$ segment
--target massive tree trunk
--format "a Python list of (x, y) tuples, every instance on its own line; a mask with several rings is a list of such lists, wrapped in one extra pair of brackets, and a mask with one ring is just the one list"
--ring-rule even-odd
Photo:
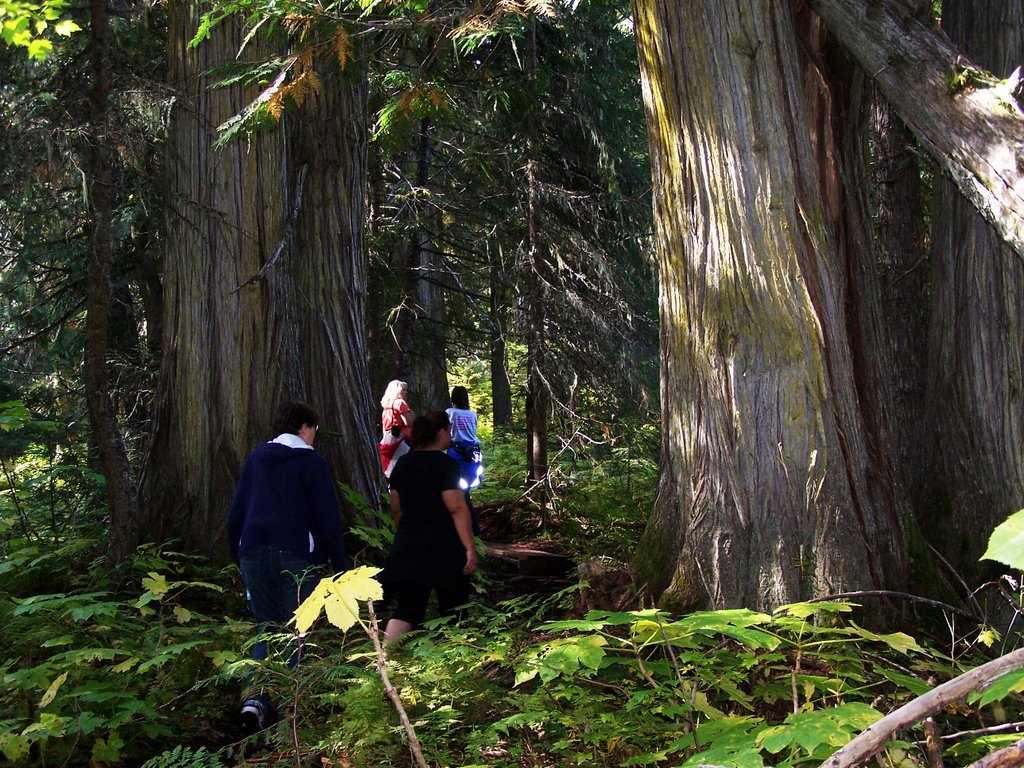
[[(279, 128), (218, 150), (213, 147), (216, 127), (242, 110), (255, 94), (236, 86), (211, 90), (209, 68), (235, 59), (244, 34), (240, 22), (231, 19), (215, 27), (209, 40), (189, 49), (200, 11), (193, 4), (179, 1), (169, 5), (169, 72), (178, 97), (171, 127), (170, 183), (173, 197), (168, 228), (163, 352), (152, 443), (147, 459), (144, 495), (154, 537), (180, 537), (191, 550), (225, 552), (223, 526), (241, 462), (256, 441), (267, 439), (271, 414), (281, 399), (304, 399), (322, 413), (320, 446), (331, 463), (334, 477), (374, 502), (378, 488), (379, 466), (373, 457), (372, 416), (362, 332), (365, 292), (363, 235), (365, 167), (365, 86), (360, 77), (327, 78), (321, 94)], [(258, 39), (252, 40), (246, 50), (260, 56)]]
[[(306, 172), (305, 189), (296, 221), (295, 243), (279, 281), (281, 293), (275, 301), (293, 314), (293, 319), (280, 327), (282, 337), (292, 332), (297, 352), (297, 368), (291, 368), (290, 358), (277, 351), (276, 358), (282, 366), (282, 395), (305, 399), (316, 407), (322, 419), (316, 446), (325, 456), (334, 471), (334, 481), (345, 483), (372, 504), (376, 504), (380, 488), (378, 405), (372, 394), (364, 339), (367, 269), (364, 229), (366, 220), (365, 199), (368, 130), (367, 83), (357, 58), (340, 74), (333, 62), (326, 63), (320, 91), (308, 97), (289, 123), (290, 188), (297, 188), (302, 171)], [(269, 327), (268, 340), (276, 329)]]
[(663, 451), (660, 489), (639, 558), (650, 587), (684, 604), (765, 608), (822, 593), (901, 584), (906, 569), (896, 510), (889, 491), (872, 474), (870, 435), (861, 411), (843, 304), (847, 297), (846, 270), (832, 226), (820, 135), (817, 157), (810, 137), (810, 111), (804, 99), (796, 30), (790, 3), (774, 0), (675, 3), (670, 0), (636, 0), (635, 15), (654, 176), (657, 251), (661, 281)]
[(107, 364), (109, 319), (111, 315), (111, 291), (113, 180), (111, 150), (113, 131), (109, 116), (108, 101), (109, 86), (107, 70), (109, 22), (105, 0), (91, 0), (91, 84), (89, 96), (91, 127), (88, 178), (88, 199), (90, 239), (89, 267), (86, 290), (87, 310), (84, 356), (85, 394), (90, 423), (106, 480), (109, 527), (106, 556), (110, 563), (119, 563), (132, 553), (138, 543), (140, 522), (136, 491), (110, 391)]
[[(947, 179), (939, 179), (935, 187), (933, 221), (934, 270), (932, 287), (933, 307), (929, 354), (930, 370), (929, 407), (934, 430), (931, 434), (936, 461), (927, 496), (920, 508), (926, 529), (935, 532), (931, 542), (969, 583), (977, 583), (984, 575), (979, 561), (992, 528), (1024, 505), (1024, 306), (1024, 263)], [(983, 3), (947, 0), (943, 12), (943, 30), (974, 60), (1000, 77), (1006, 77), (1024, 58), (1024, 0)]]

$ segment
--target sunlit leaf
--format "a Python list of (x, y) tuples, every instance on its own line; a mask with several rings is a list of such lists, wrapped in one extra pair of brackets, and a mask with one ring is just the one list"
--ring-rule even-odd
[(990, 537), (987, 549), (980, 559), (987, 559), (996, 561), (1015, 569), (1024, 570), (1024, 510), (1020, 510), (1012, 515), (1005, 521), (995, 528)]
[(382, 586), (373, 577), (380, 572), (380, 568), (375, 568), (363, 566), (334, 577), (326, 577), (319, 582), (310, 596), (300, 605), (291, 621), (300, 633), (306, 633), (319, 616), (321, 609), (325, 611), (328, 621), (333, 625), (345, 631), (358, 621), (359, 615), (358, 601), (380, 600), (382, 596)]

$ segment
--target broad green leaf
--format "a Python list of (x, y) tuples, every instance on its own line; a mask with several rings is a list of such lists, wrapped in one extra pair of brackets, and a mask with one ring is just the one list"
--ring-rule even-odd
[(39, 38), (29, 40), (27, 47), (29, 57), (38, 61), (44, 61), (52, 51), (52, 43), (48, 40)]
[(176, 658), (183, 653), (191, 649), (205, 644), (205, 641), (198, 640), (179, 643), (163, 647), (160, 653), (142, 663), (138, 668), (138, 673), (141, 674), (146, 672), (152, 668), (161, 666), (169, 661)]
[(106, 718), (87, 710), (85, 710), (77, 717), (79, 730), (85, 734), (91, 733), (98, 728), (103, 726), (106, 722)]
[(689, 758), (680, 768), (696, 768), (700, 766), (716, 766), (727, 765), (733, 768), (762, 768), (765, 764), (759, 752), (747, 746), (736, 750), (726, 747), (716, 747), (701, 752)]
[(514, 680), (513, 687), (516, 687), (524, 683), (537, 677), (538, 673), (538, 668), (534, 665), (523, 665), (516, 670), (516, 674)]
[(995, 528), (990, 537), (987, 549), (980, 559), (988, 559), (996, 561), (1018, 570), (1024, 570), (1024, 510), (1020, 510), (1012, 515), (1005, 521)]
[(13, 763), (27, 756), (30, 748), (30, 744), (29, 740), (20, 734), (6, 733), (0, 733), (0, 751)]
[(579, 639), (577, 646), (577, 654), (580, 661), (584, 666), (594, 670), (598, 669), (605, 654), (604, 646), (607, 646), (607, 640), (603, 637), (599, 635), (591, 635)]
[(669, 755), (667, 750), (661, 750), (661, 751), (637, 755), (621, 763), (622, 767), (640, 766), (656, 764), (665, 761)]
[[(704, 721), (697, 726), (697, 740), (702, 745), (738, 752), (749, 749), (756, 735), (765, 729), (763, 719), (749, 716), (726, 715), (720, 718)], [(668, 750), (672, 753), (694, 749), (694, 738), (691, 732), (674, 741)]]
[(120, 759), (120, 750), (124, 746), (124, 742), (119, 738), (116, 732), (111, 732), (106, 739), (97, 739), (93, 746), (92, 753), (93, 764), (110, 765), (118, 763)]
[(919, 696), (929, 691), (934, 687), (925, 681), (915, 677), (903, 674), (894, 670), (889, 669), (880, 665), (876, 665), (875, 670), (878, 674), (892, 682), (912, 695)]
[(70, 664), (77, 665), (87, 664), (96, 661), (108, 661), (113, 659), (119, 654), (114, 648), (100, 647), (85, 647), (67, 651), (67, 652), (54, 656), (54, 660), (63, 660)]
[(71, 635), (61, 635), (63, 636), (48, 639), (42, 643), (42, 647), (47, 648), (71, 645), (74, 641), (74, 637)]
[(853, 608), (852, 604), (841, 602), (804, 602), (785, 605), (777, 607), (773, 615), (777, 618), (784, 616), (790, 616), (805, 619), (818, 613), (846, 613), (851, 612)]
[(38, 721), (29, 725), (22, 731), (22, 735), (27, 736), (33, 736), (37, 739), (57, 738), (65, 736), (68, 732), (68, 725), (74, 722), (71, 718), (59, 716), (55, 714), (47, 712), (41, 712)]
[(789, 747), (798, 746), (810, 755), (821, 746), (839, 747), (848, 743), (854, 734), (865, 729), (882, 717), (881, 713), (863, 703), (856, 702), (823, 709), (817, 709), (790, 715), (783, 725), (768, 728), (757, 736), (756, 743), (774, 755)]
[(213, 666), (218, 669), (225, 665), (225, 664), (237, 661), (240, 657), (234, 651), (224, 650), (225, 651), (207, 652), (207, 657), (211, 659)]
[(983, 706), (999, 700), (1012, 693), (1018, 693), (1024, 690), (1024, 670), (1017, 670), (1005, 674), (996, 679), (984, 691), (972, 693), (968, 698), (969, 702)]
[(856, 634), (865, 639), (884, 643), (894, 650), (907, 654), (911, 652), (917, 652), (924, 653), (924, 649), (920, 647), (916, 640), (908, 634), (900, 632), (882, 635), (867, 630), (854, 624), (850, 627)]
[(117, 615), (120, 609), (116, 603), (98, 602), (90, 602), (72, 609), (69, 614), (75, 621), (82, 622), (98, 617), (109, 617)]

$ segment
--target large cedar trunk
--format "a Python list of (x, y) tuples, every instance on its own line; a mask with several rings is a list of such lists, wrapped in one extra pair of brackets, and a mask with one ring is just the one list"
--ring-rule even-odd
[[(934, 429), (932, 435), (936, 463), (921, 511), (925, 529), (936, 532), (932, 542), (959, 573), (975, 584), (983, 575), (980, 559), (992, 528), (1024, 505), (1024, 412), (1022, 406), (1024, 379), (1024, 264), (949, 180), (941, 179), (935, 185), (933, 216), (933, 307), (929, 354), (929, 408)], [(943, 10), (943, 30), (968, 56), (1000, 77), (1007, 77), (1024, 56), (1024, 0), (987, 3), (947, 0)]]
[(877, 245), (875, 252), (880, 275), (882, 309), (890, 347), (888, 357), (894, 389), (895, 434), (888, 448), (899, 468), (902, 483), (911, 502), (920, 498), (934, 447), (927, 430), (922, 428), (925, 421), (926, 358), (929, 297), (929, 266), (920, 161), (913, 136), (886, 101), (875, 92), (870, 108), (874, 151), (868, 175), (874, 192)]
[[(327, 456), (335, 478), (375, 502), (380, 468), (372, 455), (371, 413), (362, 330), (365, 296), (363, 234), (365, 166), (365, 86), (359, 77), (335, 85), (329, 77), (322, 93), (303, 109), (294, 128), (285, 125), (218, 150), (213, 147), (216, 127), (242, 110), (255, 94), (236, 87), (210, 89), (209, 68), (235, 59), (244, 34), (240, 21), (228, 20), (215, 27), (209, 40), (189, 49), (200, 11), (192, 3), (174, 2), (169, 6), (169, 76), (178, 97), (170, 133), (172, 206), (168, 224), (163, 355), (152, 438), (143, 489), (154, 538), (180, 537), (191, 550), (225, 553), (224, 522), (242, 459), (257, 441), (268, 438), (270, 418), (280, 399), (305, 399), (322, 414), (319, 447)], [(256, 38), (245, 49), (260, 55)]]
[(823, 148), (812, 144), (809, 127), (814, 111), (805, 102), (792, 4), (776, 0), (675, 3), (671, 0), (636, 0), (635, 11), (655, 188), (656, 244), (660, 270), (663, 452), (659, 495), (640, 551), (640, 566), (651, 588), (685, 605), (768, 607), (824, 593), (901, 584), (905, 560), (892, 496), (872, 476), (870, 434), (861, 415), (844, 305), (847, 295), (846, 271), (826, 203), (828, 171), (819, 163)]
[[(293, 331), (298, 357), (295, 369), (279, 349), (274, 356), (281, 366), (283, 396), (303, 398), (316, 407), (322, 419), (316, 446), (326, 457), (337, 481), (348, 485), (371, 504), (376, 504), (381, 485), (377, 416), (379, 408), (371, 392), (364, 333), (367, 286), (367, 265), (365, 239), (368, 119), (366, 78), (357, 58), (340, 74), (333, 62), (326, 62), (320, 92), (308, 98), (289, 124), (290, 188), (297, 188), (299, 174), (306, 168), (305, 190), (297, 216), (295, 246), (289, 257), (278, 302), (292, 311), (294, 320), (279, 327), (283, 337)], [(270, 344), (277, 327), (269, 327), (267, 337)]]

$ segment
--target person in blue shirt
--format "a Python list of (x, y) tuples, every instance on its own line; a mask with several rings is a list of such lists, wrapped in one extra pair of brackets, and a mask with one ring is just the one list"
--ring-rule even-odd
[(470, 491), (479, 486), (483, 476), (483, 467), (481, 447), (477, 434), (478, 416), (470, 407), (468, 391), (464, 386), (455, 386), (451, 392), (452, 407), (446, 410), (451, 426), (451, 445), (446, 452), (459, 463), (460, 485), (465, 494), (466, 502), (471, 514), (474, 535), (479, 535), (479, 525), (476, 511), (471, 500)]
[(478, 486), (482, 480), (483, 470), (481, 447), (477, 434), (478, 418), (476, 413), (470, 408), (468, 392), (464, 386), (457, 386), (452, 389), (451, 396), (452, 407), (446, 410), (451, 424), (452, 444), (447, 453), (459, 462), (463, 489), (467, 491)]
[[(347, 569), (340, 510), (326, 460), (312, 448), (318, 427), (318, 413), (305, 403), (286, 401), (279, 406), (271, 424), (275, 438), (254, 448), (245, 461), (228, 516), (227, 528), (230, 550), (239, 567), (249, 598), (249, 607), (262, 633), (283, 628), (329, 567), (335, 573)], [(269, 716), (269, 700), (247, 699), (241, 714), (251, 714), (261, 729)], [(253, 657), (258, 660), (267, 658), (267, 642), (259, 641), (253, 647)], [(287, 661), (294, 666), (298, 660), (293, 652)]]

